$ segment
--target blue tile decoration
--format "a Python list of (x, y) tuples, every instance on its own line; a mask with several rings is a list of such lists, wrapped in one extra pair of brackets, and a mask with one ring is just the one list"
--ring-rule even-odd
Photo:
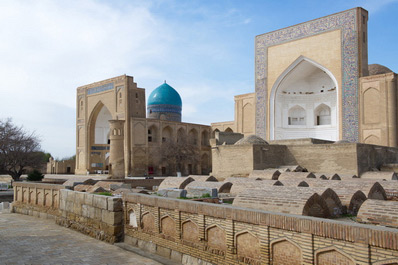
[(358, 59), (359, 55), (357, 25), (357, 8), (349, 10), (303, 23), (279, 30), (257, 36), (255, 40), (255, 74), (256, 78), (255, 82), (256, 98), (256, 134), (266, 140), (266, 125), (268, 101), (267, 74), (267, 51), (268, 47), (300, 39), (318, 34), (340, 29), (342, 42), (341, 44), (342, 54), (342, 85), (341, 89), (342, 105), (342, 138), (356, 143), (359, 139), (358, 110), (358, 86), (359, 72)]
[(182, 110), (182, 108), (181, 106), (173, 105), (161, 104), (157, 104), (159, 105), (150, 105), (147, 107), (148, 113), (151, 109), (152, 112), (167, 112), (181, 114)]
[(91, 146), (91, 150), (110, 150), (110, 146)]
[(88, 96), (89, 95), (102, 92), (105, 91), (110, 90), (114, 88), (114, 83), (111, 83), (107, 84), (91, 88), (90, 87), (87, 91)]

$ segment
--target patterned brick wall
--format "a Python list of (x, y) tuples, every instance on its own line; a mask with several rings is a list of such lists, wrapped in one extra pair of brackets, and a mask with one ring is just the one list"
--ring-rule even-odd
[[(398, 256), (398, 230), (365, 225), (361, 225), (317, 218), (275, 213), (229, 206), (207, 204), (183, 200), (164, 198), (138, 194), (128, 194), (123, 197), (126, 217), (125, 230), (125, 238), (132, 238), (141, 242), (152, 242), (151, 249), (165, 256), (187, 264), (193, 259), (202, 260), (202, 264), (212, 263), (217, 264), (366, 264), (391, 260)], [(155, 227), (150, 231), (144, 230), (142, 224), (145, 219), (139, 216), (149, 213), (154, 216)], [(138, 227), (129, 226), (128, 212), (136, 212)]]

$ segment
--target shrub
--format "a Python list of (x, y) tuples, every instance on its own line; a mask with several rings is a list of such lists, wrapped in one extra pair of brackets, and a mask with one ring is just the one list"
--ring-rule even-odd
[(99, 192), (95, 194), (101, 195), (108, 196), (113, 196), (111, 192)]
[(45, 177), (44, 176), (41, 172), (37, 170), (33, 170), (33, 172), (29, 173), (27, 179), (29, 181), (43, 181), (41, 180)]

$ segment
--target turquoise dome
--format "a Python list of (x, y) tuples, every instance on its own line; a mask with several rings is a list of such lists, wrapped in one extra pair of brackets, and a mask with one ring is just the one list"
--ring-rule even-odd
[(182, 107), (182, 101), (180, 96), (176, 90), (165, 82), (154, 90), (153, 90), (148, 99), (148, 106), (153, 105), (172, 105)]

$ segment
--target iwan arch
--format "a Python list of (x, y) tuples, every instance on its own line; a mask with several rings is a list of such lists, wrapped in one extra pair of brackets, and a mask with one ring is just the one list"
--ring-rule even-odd
[[(255, 134), (267, 140), (274, 140), (304, 138), (316, 138), (324, 140), (358, 142), (397, 147), (397, 87), (396, 74), (386, 67), (376, 64), (368, 65), (367, 28), (368, 12), (360, 7), (345, 11), (282, 29), (256, 36), (255, 41), (255, 93), (235, 96), (235, 121), (212, 123), (212, 130), (224, 131), (229, 130), (247, 135)], [(247, 106), (253, 107), (254, 111), (244, 111)]]

